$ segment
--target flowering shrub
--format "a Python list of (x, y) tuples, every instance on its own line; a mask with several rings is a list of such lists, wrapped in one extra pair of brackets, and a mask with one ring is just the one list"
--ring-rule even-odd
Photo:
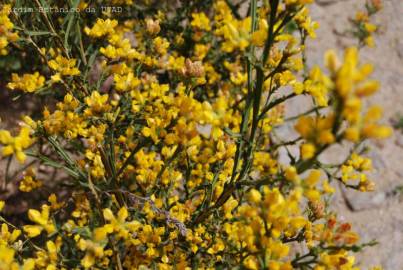
[[(0, 77), (14, 97), (35, 95), (43, 106), (40, 115), (23, 116), (20, 128), (0, 131), (1, 154), (10, 164), (15, 158), (23, 167), (15, 175), (21, 192), (38, 192), (41, 206), (27, 210), (27, 219), (16, 225), (6, 221), (8, 205), (1, 201), (0, 269), (274, 269), (359, 269), (352, 253), (374, 243), (362, 243), (349, 223), (341, 222), (329, 207), (336, 183), (364, 192), (374, 190), (374, 184), (366, 175), (372, 168), (370, 159), (365, 156), (365, 140), (389, 137), (391, 128), (378, 124), (382, 113), (378, 106), (366, 108), (363, 101), (379, 89), (379, 83), (371, 79), (372, 65), (360, 62), (358, 48), (346, 48), (343, 58), (330, 49), (325, 56), (325, 70), (316, 65), (310, 69), (306, 66), (305, 40), (314, 37), (318, 24), (310, 19), (308, 6), (313, 0), (253, 0), (238, 4), (233, 1), (216, 0), (194, 1), (96, 1), (99, 6), (93, 6), (85, 1), (35, 1), (16, 1), (0, 7), (0, 51), (4, 61), (26, 63), (18, 68), (4, 68)], [(301, 95), (312, 96), (312, 109), (285, 120), (287, 101)], [(341, 164), (324, 164), (319, 157), (337, 143), (352, 149)], [(372, 45), (371, 33), (376, 29), (362, 16), (356, 20), (361, 45)], [(290, 124), (295, 127), (295, 138), (278, 137), (277, 128)], [(367, 6), (371, 14), (380, 8), (380, 1), (374, 1)], [(121, 5), (123, 12), (115, 12), (113, 7), (99, 9), (100, 5)], [(20, 7), (31, 7), (35, 12), (17, 13)], [(292, 154), (288, 147), (298, 147), (298, 155)], [(281, 158), (280, 151), (288, 153), (288, 159)], [(76, 12), (60, 12), (73, 8)]]

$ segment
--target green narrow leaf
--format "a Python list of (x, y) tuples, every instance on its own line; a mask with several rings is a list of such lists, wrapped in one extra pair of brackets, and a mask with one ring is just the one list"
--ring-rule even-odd
[(43, 155), (38, 154), (38, 155), (33, 153), (27, 152), (27, 155), (33, 157), (37, 158), (42, 161), (45, 166), (49, 166), (54, 168), (61, 169), (65, 170), (68, 174), (74, 178), (78, 179), (80, 175), (80, 174), (72, 169), (69, 168)]
[[(70, 35), (71, 30), (76, 18), (76, 15), (78, 15), (74, 12), (69, 12), (69, 13), (66, 18), (65, 21), (67, 21), (67, 27), (65, 33), (64, 45), (67, 49), (68, 47), (68, 39)], [(71, 8), (75, 10), (78, 6), (80, 1), (78, 0), (76, 0)]]

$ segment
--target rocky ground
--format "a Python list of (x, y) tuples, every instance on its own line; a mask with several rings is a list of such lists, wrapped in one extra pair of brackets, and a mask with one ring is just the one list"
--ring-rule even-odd
[[(336, 210), (347, 220), (352, 221), (353, 225), (360, 233), (365, 242), (376, 238), (380, 244), (366, 250), (357, 258), (365, 270), (369, 265), (381, 265), (388, 270), (403, 270), (403, 195), (402, 191), (403, 181), (403, 131), (395, 130), (394, 135), (386, 141), (371, 143), (372, 152), (371, 156), (376, 170), (372, 177), (376, 183), (377, 191), (370, 193), (345, 192), (346, 202), (339, 190), (335, 200)], [(375, 16), (375, 22), (380, 25), (380, 30), (376, 37), (376, 48), (366, 48), (361, 51), (361, 61), (366, 62), (372, 62), (376, 67), (374, 78), (380, 81), (382, 86), (380, 91), (368, 101), (368, 104), (378, 104), (384, 107), (385, 122), (392, 123), (399, 114), (403, 116), (403, 0), (383, 0), (383, 10)], [(341, 53), (344, 48), (355, 44), (356, 40), (339, 35), (348, 27), (348, 19), (354, 16), (356, 10), (363, 9), (365, 1), (359, 0), (316, 0), (311, 9), (312, 18), (320, 23), (320, 27), (317, 32), (317, 39), (308, 43), (308, 57), (310, 65), (317, 64), (322, 65), (324, 52), (330, 48), (335, 48)], [(343, 151), (339, 149), (334, 149), (329, 158), (338, 158)], [(349, 202), (351, 207), (346, 206)]]

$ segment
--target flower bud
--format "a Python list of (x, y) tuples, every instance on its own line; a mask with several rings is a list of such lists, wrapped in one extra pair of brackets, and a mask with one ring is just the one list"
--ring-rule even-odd
[(159, 22), (158, 20), (146, 19), (146, 26), (147, 32), (153, 35), (158, 34), (160, 31), (160, 27)]

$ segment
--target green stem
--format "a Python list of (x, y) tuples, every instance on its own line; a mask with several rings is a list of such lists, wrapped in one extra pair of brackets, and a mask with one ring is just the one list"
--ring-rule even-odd
[[(237, 145), (237, 149), (235, 155), (235, 160), (231, 178), (232, 183), (235, 179), (236, 174), (238, 166), (242, 152), (244, 144), (246, 140), (246, 132), (248, 127), (250, 111), (252, 107), (253, 85), (253, 72), (252, 59), (254, 55), (255, 47), (251, 44), (249, 52), (249, 57), (246, 58), (247, 62), (247, 70), (248, 80), (247, 78), (248, 86), (248, 93), (246, 99), (246, 105), (243, 112), (242, 116), (241, 125), (241, 129), (240, 133), (243, 138), (239, 139)], [(252, 0), (250, 7), (250, 16), (252, 17), (251, 32), (252, 33), (255, 31), (257, 22), (257, 14), (256, 10), (257, 6), (257, 0)]]

